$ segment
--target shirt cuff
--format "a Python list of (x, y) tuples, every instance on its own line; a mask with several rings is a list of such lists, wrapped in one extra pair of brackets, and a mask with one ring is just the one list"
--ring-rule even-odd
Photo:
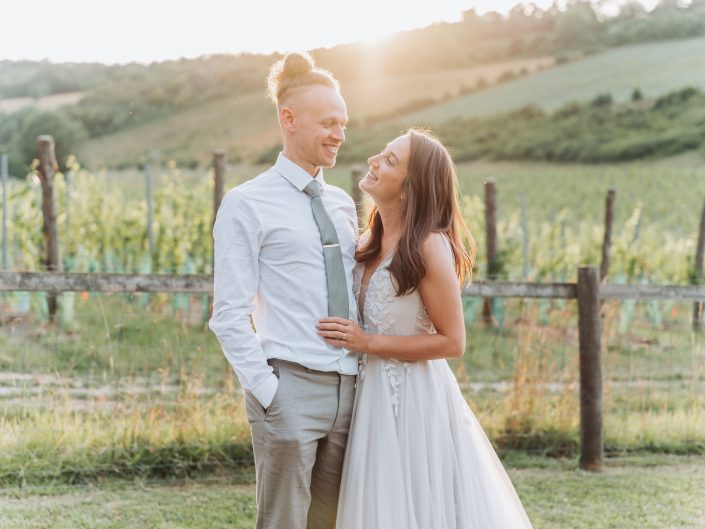
[(274, 397), (278, 387), (279, 379), (273, 374), (250, 391), (257, 400), (258, 400), (265, 410), (269, 407)]

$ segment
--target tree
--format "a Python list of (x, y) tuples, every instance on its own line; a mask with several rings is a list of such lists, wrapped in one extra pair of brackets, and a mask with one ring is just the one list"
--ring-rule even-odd
[(42, 134), (49, 134), (54, 137), (56, 157), (61, 169), (65, 169), (66, 160), (70, 154), (75, 154), (76, 150), (87, 137), (86, 131), (81, 123), (63, 112), (32, 111), (27, 116), (15, 141), (14, 150), (22, 162), (28, 166), (37, 155), (37, 137)]
[(566, 46), (572, 48), (582, 48), (589, 47), (598, 43), (603, 29), (591, 4), (587, 1), (573, 0), (567, 4), (565, 11), (559, 16), (555, 32), (555, 38), (557, 43), (562, 46)]

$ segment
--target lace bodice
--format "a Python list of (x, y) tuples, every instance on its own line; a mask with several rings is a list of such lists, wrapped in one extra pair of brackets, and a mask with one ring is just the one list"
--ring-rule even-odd
[[(378, 266), (369, 279), (364, 299), (364, 304), (362, 312), (365, 320), (360, 323), (365, 331), (373, 334), (403, 336), (426, 334), (435, 332), (418, 290), (402, 296), (396, 296), (395, 282), (388, 268), (392, 258), (391, 254)], [(398, 413), (398, 394), (402, 371), (411, 369), (410, 362), (376, 357), (373, 360), (381, 362), (381, 367), (387, 375), (391, 390), (395, 417)], [(362, 279), (364, 272), (364, 264), (358, 263), (353, 272), (353, 290), (355, 297), (359, 299)], [(361, 354), (357, 381), (363, 382), (369, 359), (367, 354)]]
[[(364, 319), (361, 323), (367, 332), (388, 335), (411, 335), (435, 332), (418, 290), (402, 296), (396, 296), (395, 283), (388, 269), (392, 256), (390, 255), (378, 266), (369, 279), (364, 302)], [(353, 290), (355, 297), (359, 298), (362, 278), (364, 271), (364, 264), (358, 263), (353, 271)]]

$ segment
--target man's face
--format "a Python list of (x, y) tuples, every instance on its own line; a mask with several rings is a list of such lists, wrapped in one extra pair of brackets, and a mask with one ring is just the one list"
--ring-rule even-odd
[(342, 97), (337, 90), (322, 85), (314, 85), (300, 89), (293, 97), (290, 106), (293, 116), (293, 121), (288, 129), (289, 135), (287, 145), (289, 153), (297, 163), (312, 174), (316, 173), (319, 167), (331, 167), (335, 165), (338, 149), (345, 140), (345, 129), (348, 119), (346, 106)]

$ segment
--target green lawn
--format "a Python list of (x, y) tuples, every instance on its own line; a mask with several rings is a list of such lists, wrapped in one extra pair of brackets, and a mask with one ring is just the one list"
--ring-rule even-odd
[[(510, 465), (510, 475), (536, 529), (688, 529), (705, 528), (705, 457), (691, 458), (643, 458), (609, 462), (603, 473), (591, 474), (577, 470), (573, 461), (551, 461), (521, 457)], [(5, 529), (65, 529), (72, 528), (111, 529), (141, 528), (186, 529), (252, 528), (255, 517), (254, 486), (238, 484), (224, 478), (197, 481), (178, 482), (110, 482), (93, 486), (48, 488), (31, 490), (7, 489), (0, 492), (0, 525)]]

